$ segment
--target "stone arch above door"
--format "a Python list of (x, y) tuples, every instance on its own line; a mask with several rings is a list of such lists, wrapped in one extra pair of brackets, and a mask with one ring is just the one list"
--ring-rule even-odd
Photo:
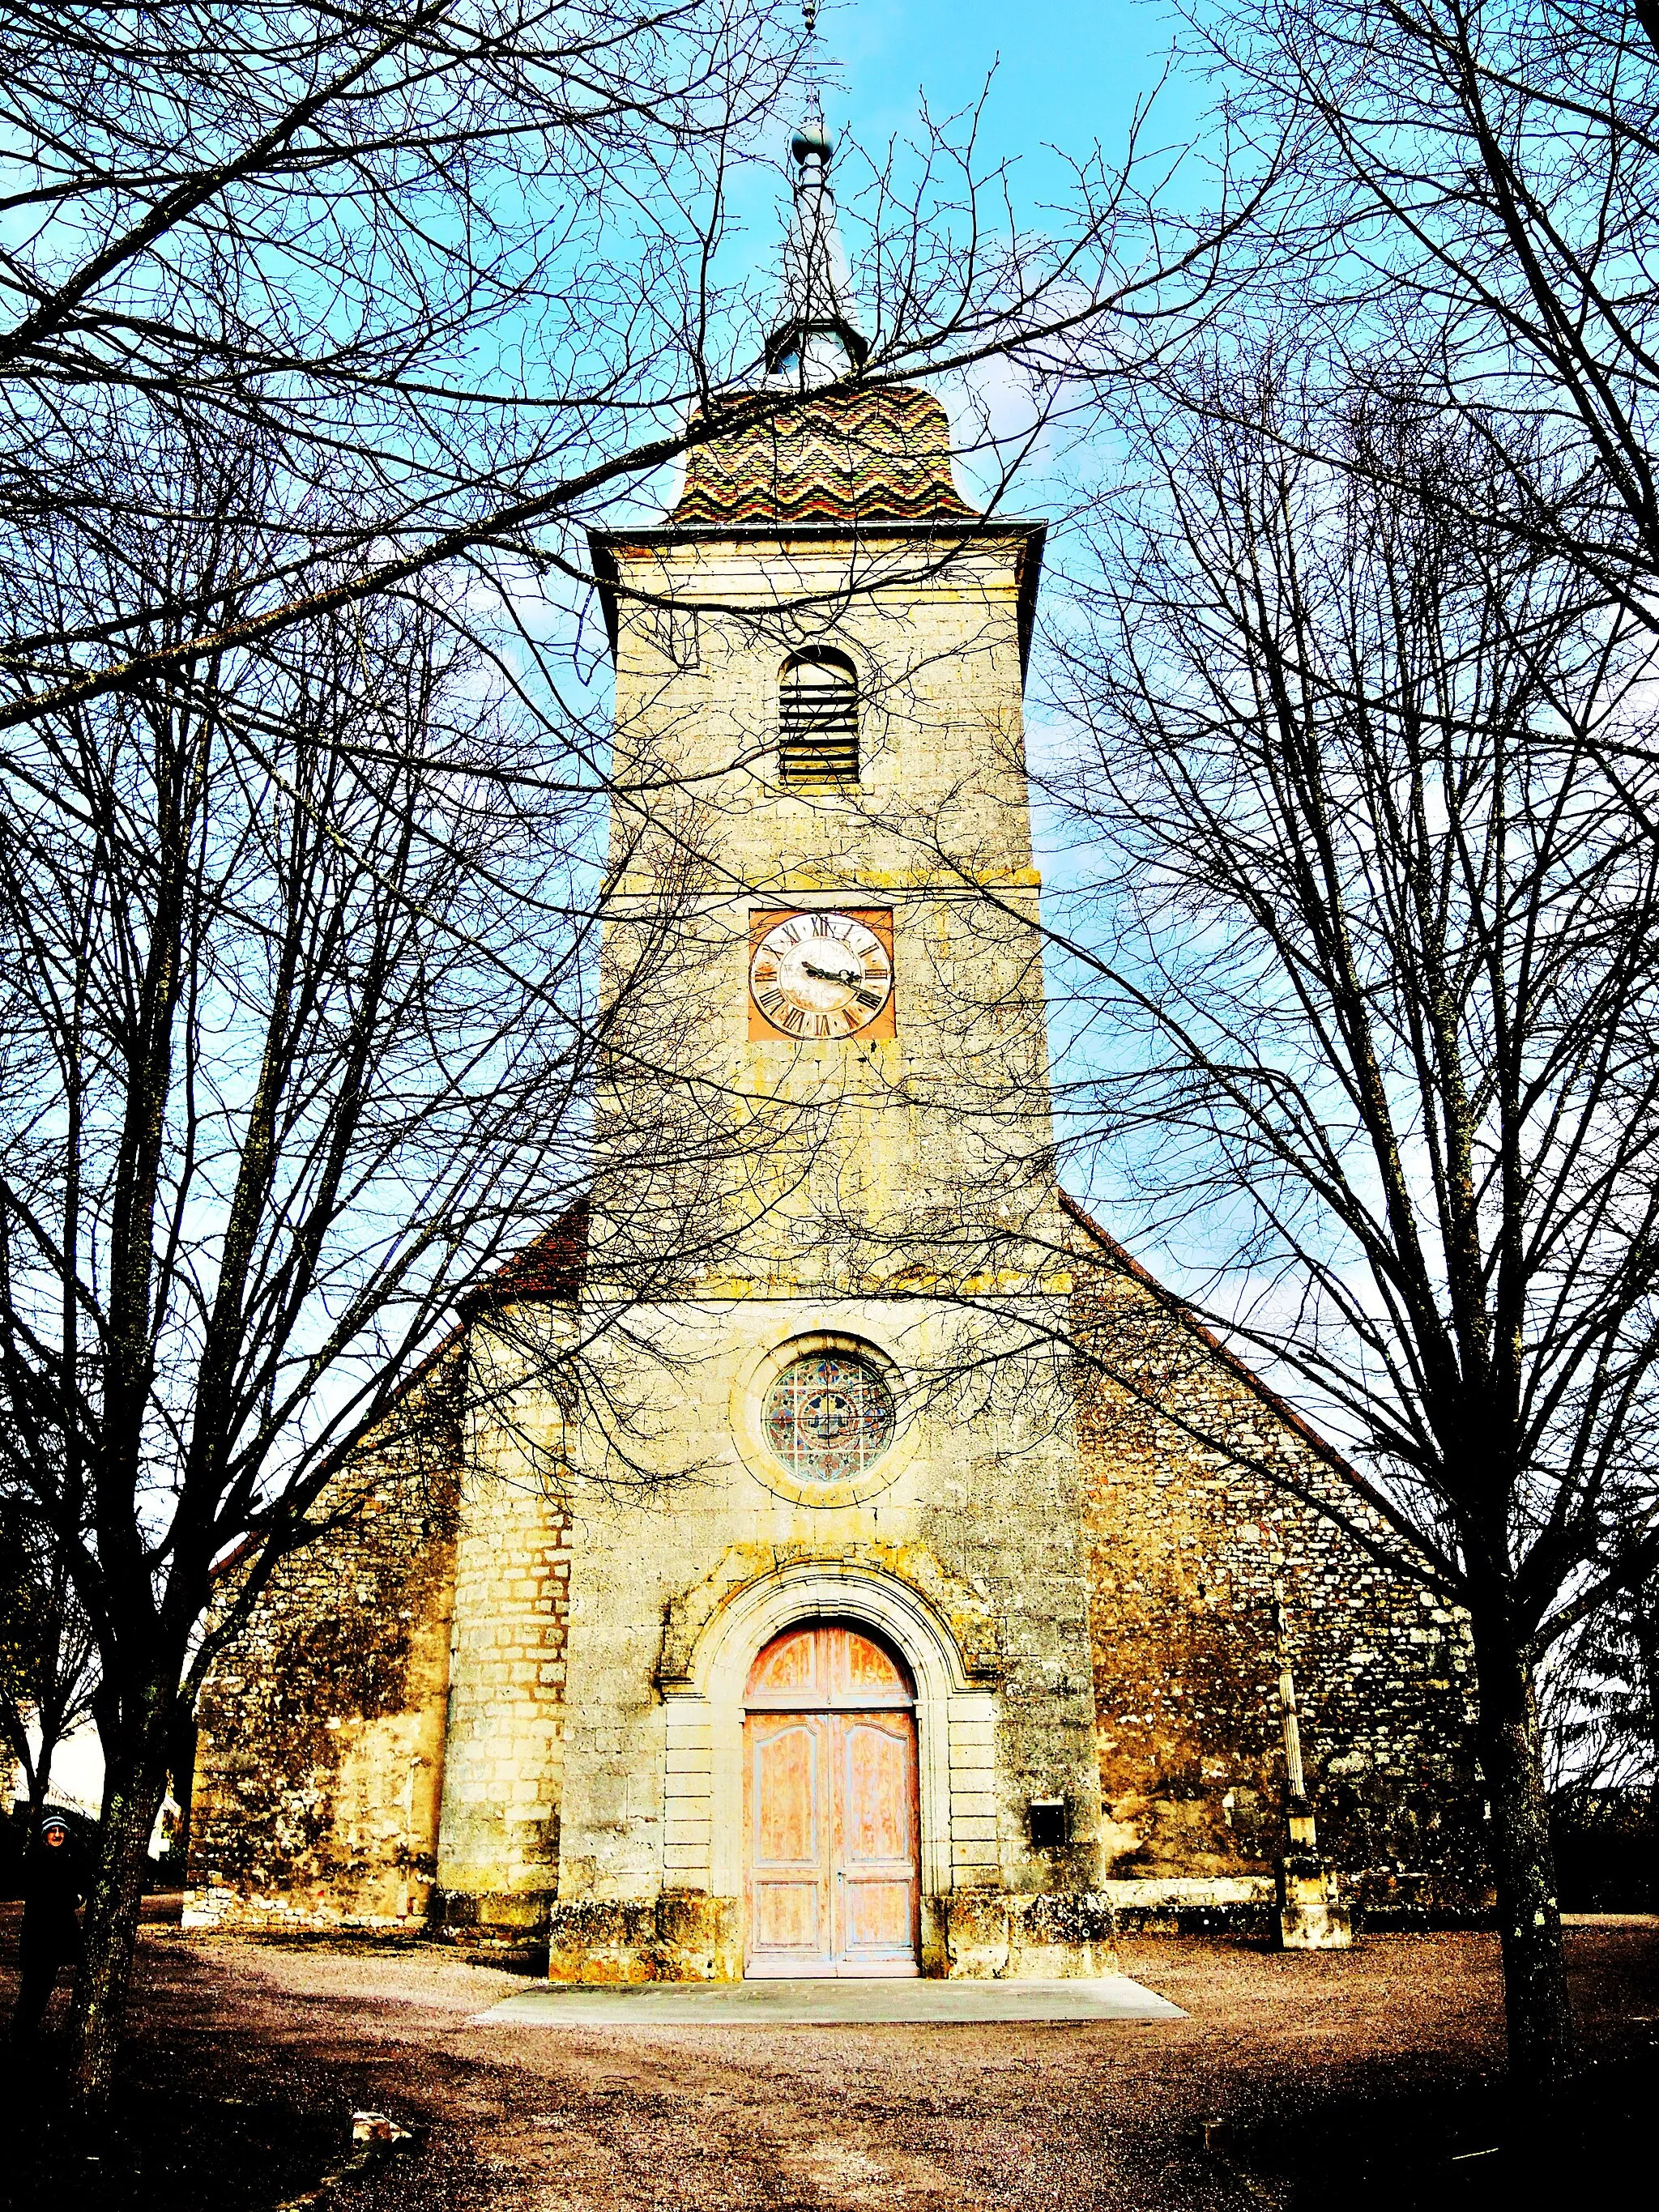
[(991, 1609), (981, 1595), (919, 1547), (862, 1543), (854, 1547), (736, 1545), (729, 1547), (711, 1573), (669, 1605), (656, 1680), (665, 1696), (696, 1688), (707, 1692), (734, 1638), (738, 1644), (759, 1624), (769, 1624), (747, 1654), (794, 1619), (834, 1611), (862, 1620), (893, 1636), (913, 1665), (926, 1663), (931, 1674), (927, 1695), (994, 1687), (1001, 1674), (1000, 1644)]

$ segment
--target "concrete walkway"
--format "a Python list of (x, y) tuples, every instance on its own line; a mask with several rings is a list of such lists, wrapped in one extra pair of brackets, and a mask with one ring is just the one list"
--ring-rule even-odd
[(972, 1979), (854, 1979), (758, 1980), (720, 1984), (661, 1984), (628, 1988), (581, 1988), (544, 1984), (507, 1997), (475, 2017), (477, 2024), (581, 2028), (639, 2027), (915, 2024), (1092, 2021), (1170, 2021), (1187, 2017), (1180, 2008), (1125, 1975), (1086, 1979), (1006, 1981)]

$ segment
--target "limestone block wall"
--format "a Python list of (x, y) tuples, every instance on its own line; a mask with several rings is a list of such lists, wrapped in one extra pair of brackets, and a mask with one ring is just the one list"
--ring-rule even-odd
[[(353, 1464), (319, 1500), (317, 1517), (340, 1516), (326, 1534), (281, 1563), (240, 1635), (220, 1655), (202, 1692), (185, 1924), (412, 1927), (424, 1921), (435, 1875), (455, 1543), (456, 1480), (453, 1449), (414, 1452), (393, 1439)], [(224, 1590), (227, 1605), (236, 1593), (234, 1567)]]
[[(1079, 1432), (1085, 1494), (1107, 1890), (1119, 1905), (1243, 1905), (1264, 1897), (1281, 1842), (1285, 1778), (1273, 1605), (1275, 1583), (1282, 1586), (1307, 1774), (1322, 1847), (1360, 1902), (1374, 1912), (1477, 1910), (1486, 1893), (1481, 1794), (1473, 1737), (1472, 1654), (1463, 1619), (1427, 1589), (1376, 1563), (1354, 1538), (1291, 1492), (1331, 1493), (1363, 1526), (1370, 1513), (1285, 1411), (1176, 1313), (1106, 1239), (1085, 1243), (1073, 1306), (1080, 1360)], [(1216, 1446), (1223, 1439), (1260, 1472)]]
[[(1012, 1358), (1005, 1377), (994, 1346), (1027, 1334), (1011, 1316), (973, 1315), (981, 1361), (962, 1400), (905, 1383), (959, 1350), (960, 1313), (913, 1299), (750, 1297), (654, 1310), (611, 1352), (621, 1378), (607, 1401), (641, 1402), (652, 1362), (677, 1418), (662, 1425), (663, 1486), (629, 1492), (625, 1468), (606, 1479), (602, 1438), (589, 1437), (574, 1485), (574, 1600), (557, 1905), (552, 1920), (552, 1972), (566, 1978), (720, 1978), (743, 1971), (743, 1687), (752, 1658), (771, 1635), (805, 1618), (849, 1618), (871, 1624), (903, 1656), (917, 1683), (925, 1972), (1053, 1971), (1055, 1958), (1097, 1966), (1097, 1796), (1079, 1507), (1063, 1372), (1050, 1358), (1047, 1380)], [(768, 1460), (745, 1409), (769, 1363), (810, 1333), (826, 1329), (889, 1360), (909, 1404), (898, 1437), (867, 1490), (806, 1492)], [(1038, 1851), (1028, 1837), (1028, 1801), (1059, 1794), (1073, 1809), (1069, 1842)], [(1066, 1924), (1026, 1921), (1037, 1899), (1071, 1898)], [(688, 1438), (703, 1453), (694, 1470), (674, 1473)]]
[[(437, 1913), (449, 1926), (539, 1927), (557, 1880), (564, 1725), (564, 1693), (572, 1555), (569, 1507), (546, 1455), (526, 1449), (523, 1434), (486, 1422), (478, 1426), (462, 1484), (455, 1563), (454, 1627), (450, 1669), (448, 1737), (443, 1791)], [(521, 1411), (524, 1423), (544, 1435), (558, 1426), (557, 1409), (532, 1389)]]
[[(1039, 557), (1041, 532), (1030, 525), (990, 525), (937, 534), (923, 529), (642, 532), (613, 544), (630, 596), (617, 610), (617, 738), (620, 791), (612, 816), (612, 862), (624, 873), (647, 864), (653, 848), (641, 840), (641, 823), (690, 803), (645, 779), (658, 766), (692, 780), (701, 806), (679, 822), (723, 870), (749, 860), (759, 870), (811, 869), (830, 883), (844, 880), (849, 866), (908, 871), (933, 831), (954, 854), (1015, 870), (1031, 863), (1021, 732), (1020, 610)], [(860, 681), (860, 785), (840, 797), (787, 789), (776, 781), (777, 691), (780, 666), (788, 653), (828, 643), (853, 659)]]

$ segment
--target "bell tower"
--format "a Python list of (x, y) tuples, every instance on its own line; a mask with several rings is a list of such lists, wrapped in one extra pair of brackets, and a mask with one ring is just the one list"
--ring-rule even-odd
[[(580, 1331), (597, 1377), (572, 1455), (573, 1562), (552, 1973), (573, 1979), (798, 1972), (1079, 1972), (1105, 1963), (1085, 1577), (1066, 1339), (1066, 1232), (1054, 1183), (1037, 904), (1022, 749), (1021, 697), (1043, 526), (975, 513), (953, 482), (948, 418), (930, 392), (861, 376), (868, 355), (836, 237), (829, 137), (817, 120), (799, 133), (783, 289), (756, 385), (718, 397), (698, 423), (678, 501), (661, 526), (593, 536), (616, 669), (615, 787), (603, 954), (607, 1031)], [(842, 1684), (833, 1719), (755, 1720), (758, 1658), (817, 1626), (844, 1631), (908, 1717), (853, 1720), (860, 1692)], [(832, 1859), (854, 1811), (887, 1854), (879, 1883)], [(857, 1912), (915, 1893), (915, 1927), (860, 1932)]]
[(1042, 549), (1043, 525), (978, 514), (955, 486), (945, 410), (924, 390), (854, 380), (868, 351), (848, 290), (828, 179), (832, 143), (817, 123), (794, 136), (794, 210), (762, 384), (719, 398), (700, 424), (677, 505), (661, 527), (593, 537), (616, 664), (615, 784), (605, 952), (611, 1058), (591, 1260), (623, 1295), (644, 1291), (679, 1253), (686, 1285), (873, 1290), (933, 1273), (988, 1288), (1044, 1274), (1062, 1238), (1052, 1185), (1044, 1014), (1021, 721), (1021, 690)]

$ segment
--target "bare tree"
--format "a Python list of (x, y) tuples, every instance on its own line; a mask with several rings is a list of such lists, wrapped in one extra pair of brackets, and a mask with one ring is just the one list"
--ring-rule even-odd
[[(1221, 73), (1225, 110), (1243, 138), (1256, 135), (1279, 173), (1250, 248), (1271, 274), (1272, 308), (1322, 329), (1332, 356), (1364, 378), (1378, 358), (1413, 362), (1415, 377), (1461, 414), (1489, 460), (1461, 497), (1480, 494), (1510, 526), (1571, 556), (1651, 622), (1651, 581), (1659, 570), (1659, 479), (1654, 471), (1659, 386), (1659, 256), (1651, 214), (1659, 199), (1659, 10), (1605, 0), (1230, 0), (1221, 9), (1189, 15), (1192, 50)], [(1503, 434), (1513, 418), (1529, 425), (1518, 442)]]
[(1468, 1608), (1478, 1663), (1480, 1751), (1490, 1797), (1512, 2064), (1520, 2083), (1547, 2087), (1569, 2063), (1570, 2026), (1547, 1816), (1534, 1675), (1550, 1643), (1652, 1565), (1657, 1498), (1649, 1451), (1659, 1342), (1659, 1085), (1650, 1047), (1659, 975), (1659, 870), (1599, 762), (1603, 741), (1651, 720), (1648, 631), (1607, 610), (1595, 581), (1505, 529), (1468, 521), (1503, 462), (1410, 389), (1337, 405), (1269, 362), (1230, 356), (1190, 410), (1142, 425), (1138, 484), (1101, 507), (1091, 569), (1060, 653), (1064, 700), (1084, 732), (1066, 799), (1092, 866), (1067, 943), (1098, 1045), (1069, 1105), (1117, 1178), (1116, 1207), (1184, 1262), (1200, 1307), (1317, 1411), (1389, 1533), (1379, 1555)]
[(32, 1497), (13, 1492), (0, 1504), (0, 1735), (22, 1773), (27, 1794), (29, 1833), (33, 1836), (50, 1792), (55, 1756), (60, 1746), (93, 1717), (98, 1680), (96, 1641), (69, 1572), (65, 1546), (58, 1540), (56, 1528), (39, 1514)]
[[(14, 755), (13, 806), (0, 856), (0, 972), (5, 992), (0, 1145), (0, 1364), (19, 1447), (10, 1469), (61, 1552), (98, 1647), (105, 1820), (76, 2010), (82, 2094), (102, 2097), (118, 2037), (147, 1846), (177, 1735), (217, 1643), (240, 1625), (237, 1607), (199, 1634), (215, 1560), (248, 1542), (243, 1611), (294, 1543), (331, 1472), (384, 1418), (451, 1322), (457, 1297), (547, 1225), (582, 1182), (585, 1088), (593, 1047), (584, 864), (593, 794), (556, 791), (463, 647), (422, 608), (390, 598), (290, 629), (257, 657), (234, 653), (38, 724)], [(264, 549), (246, 520), (264, 507), (272, 465), (246, 451), (190, 444), (131, 459), (191, 526), (113, 518), (109, 565), (152, 580), (156, 599), (222, 592)], [(91, 595), (96, 579), (65, 564), (64, 594)]]
[[(16, 733), (0, 760), (1, 1352), (10, 1405), (52, 1448), (27, 1455), (31, 1493), (59, 1543), (99, 1647), (106, 1822), (76, 2016), (82, 2100), (106, 2094), (119, 2032), (149, 1824), (198, 1682), (288, 1549), (317, 1532), (312, 1510), (444, 1340), (457, 1302), (546, 1230), (586, 1179), (590, 1076), (629, 990), (623, 975), (597, 1009), (590, 954), (599, 878), (628, 862), (593, 842), (610, 766), (558, 680), (547, 629), (589, 577), (582, 529), (690, 445), (817, 398), (758, 368), (750, 280), (726, 280), (732, 177), (799, 55), (794, 16), (766, 0), (462, 6), (441, 0), (362, 15), (193, 5), (159, 11), (0, 11), (10, 198), (0, 278), (0, 572), (5, 575), (0, 725)], [(927, 133), (914, 191), (895, 161), (872, 163), (866, 188), (876, 322), (845, 380), (888, 383), (1000, 356), (1036, 375), (1063, 367), (1103, 314), (1152, 347), (1203, 312), (1214, 242), (1178, 225), (1165, 246), (1128, 171), (1082, 170), (1073, 220), (1037, 243), (1021, 237), (999, 177), (981, 174), (968, 134)], [(617, 1328), (673, 1263), (657, 1224), (614, 1304)], [(198, 1634), (213, 1563), (241, 1542), (238, 1598)], [(686, 1116), (689, 1172), (707, 1174), (706, 1130), (734, 1126), (723, 1094)], [(658, 938), (696, 886), (662, 863)]]
[[(505, 564), (582, 577), (585, 523), (717, 428), (708, 397), (755, 363), (763, 270), (736, 243), (732, 204), (803, 51), (794, 1), (424, 0), (345, 16), (328, 9), (183, 4), (157, 12), (15, 6), (0, 10), (0, 138), (12, 184), (0, 270), (0, 547), (8, 582), (0, 636), (0, 728), (159, 676), (460, 560), (481, 585)], [(865, 186), (877, 321), (858, 374), (888, 380), (1012, 354), (1040, 368), (1069, 360), (1079, 334), (1109, 314), (1131, 350), (1190, 313), (1214, 261), (1188, 228), (1152, 229), (1133, 149), (1122, 173), (1082, 165), (1074, 205), (1045, 240), (1021, 235), (1000, 173), (975, 152), (970, 118), (961, 136), (928, 127), (914, 162), (896, 154), (872, 166)], [(138, 576), (112, 577), (106, 603), (70, 605), (51, 585), (67, 536), (109, 549), (108, 517), (161, 522), (155, 497), (113, 458), (184, 430), (201, 439), (251, 434), (283, 460), (256, 566), (154, 599)], [(802, 404), (785, 380), (759, 381), (744, 403), (762, 417)]]
[[(0, 511), (15, 578), (51, 560), (68, 526), (97, 543), (105, 513), (157, 514), (105, 458), (112, 429), (127, 451), (181, 425), (223, 438), (236, 426), (283, 453), (283, 520), (237, 589), (157, 606), (130, 579), (110, 605), (51, 615), (21, 592), (6, 629), (12, 712), (213, 639), (228, 628), (293, 620), (361, 582), (364, 568), (406, 568), (491, 538), (531, 511), (552, 512), (595, 467), (626, 476), (642, 424), (696, 384), (697, 276), (717, 228), (721, 174), (785, 82), (801, 33), (780, 0), (672, 0), (666, 7), (415, 0), (366, 12), (187, 5), (137, 15), (18, 5), (0, 15), (10, 245), (0, 269), (0, 384), (9, 426)], [(718, 322), (725, 295), (708, 291), (702, 304)], [(167, 639), (145, 626), (171, 614)]]
[(1659, 1577), (1651, 1575), (1613, 1593), (1606, 1605), (1576, 1625), (1550, 1654), (1540, 1698), (1547, 1745), (1550, 1754), (1552, 1795), (1556, 1806), (1584, 1814), (1597, 1797), (1609, 1791), (1629, 1803), (1644, 1801), (1650, 1856), (1659, 1848)]

